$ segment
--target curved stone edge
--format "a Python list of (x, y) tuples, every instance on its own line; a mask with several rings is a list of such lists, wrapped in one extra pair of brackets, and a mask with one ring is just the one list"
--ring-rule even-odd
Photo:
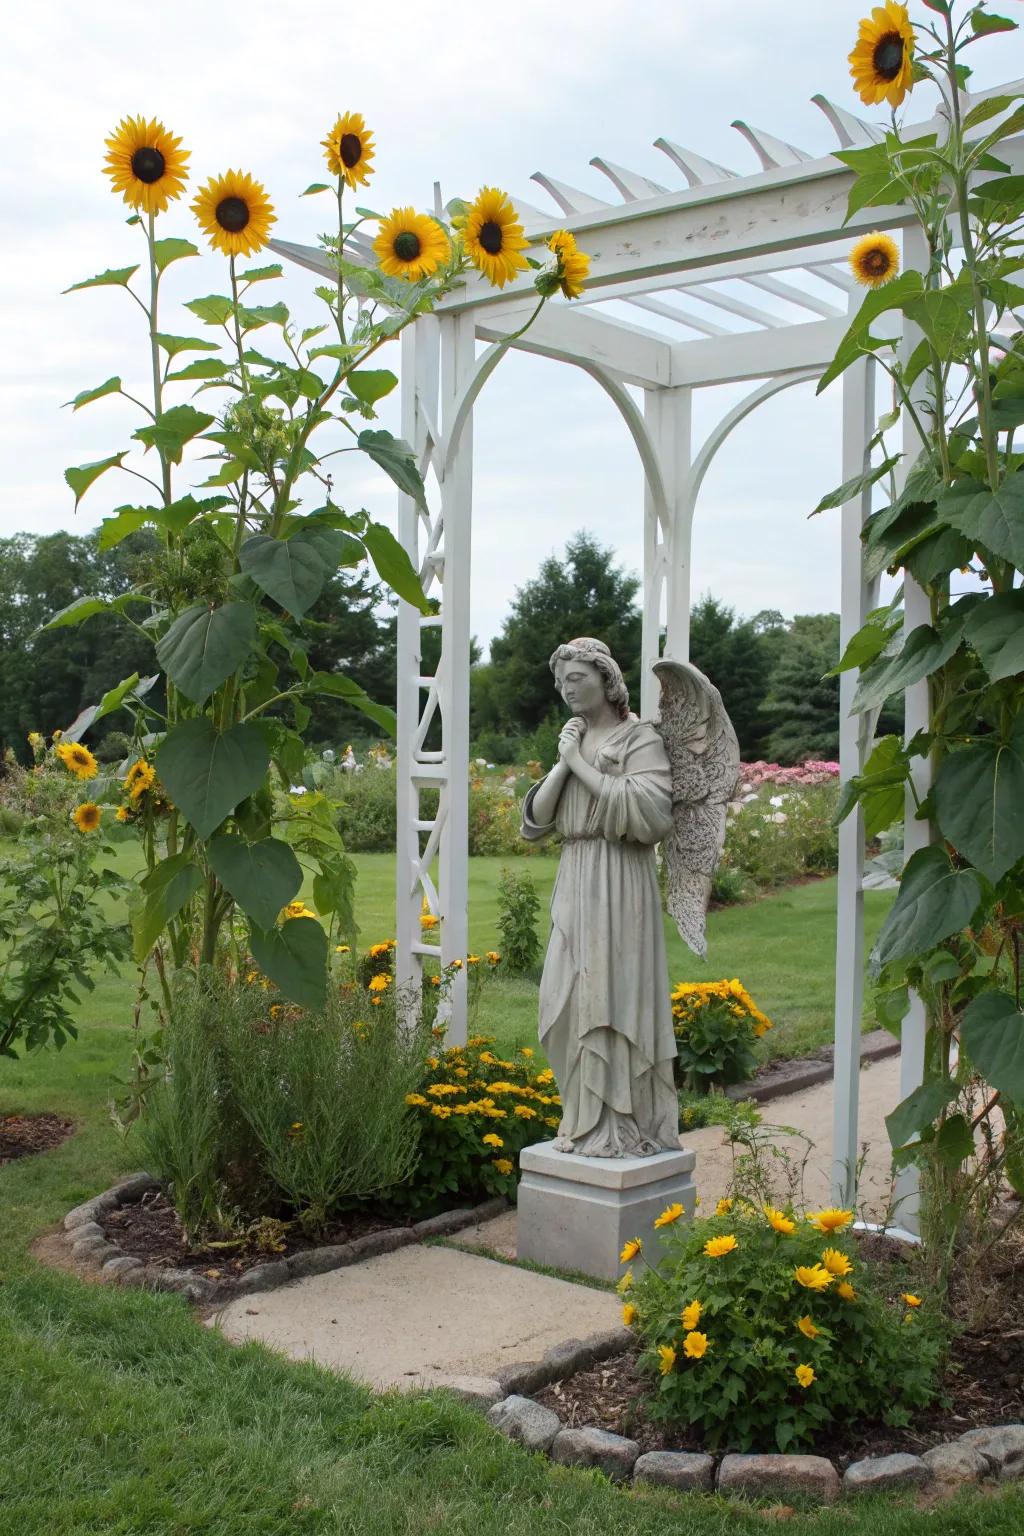
[(455, 1209), (402, 1228), (384, 1229), (347, 1243), (306, 1250), (287, 1258), (254, 1266), (239, 1277), (214, 1280), (200, 1272), (145, 1264), (141, 1259), (125, 1254), (118, 1244), (108, 1239), (97, 1218), (110, 1211), (137, 1201), (144, 1195), (161, 1187), (158, 1180), (142, 1170), (120, 1180), (108, 1189), (73, 1208), (64, 1218), (62, 1235), (76, 1260), (97, 1271), (108, 1282), (159, 1291), (173, 1291), (198, 1304), (223, 1303), (236, 1297), (265, 1292), (303, 1277), (325, 1273), (411, 1245), (450, 1234), (494, 1218), (509, 1207), (504, 1197), (494, 1197), (476, 1206)]

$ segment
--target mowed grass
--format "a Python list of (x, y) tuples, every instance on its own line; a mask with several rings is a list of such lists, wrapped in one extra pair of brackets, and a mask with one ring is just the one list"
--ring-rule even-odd
[[(132, 978), (101, 978), (81, 1010), (81, 1039), (61, 1053), (0, 1064), (0, 1111), (48, 1109), (72, 1116), (77, 1133), (59, 1149), (0, 1168), (0, 1531), (5, 1536), (463, 1536), (720, 1536), (763, 1532), (767, 1518), (755, 1509), (712, 1497), (615, 1489), (597, 1474), (562, 1470), (503, 1441), (476, 1414), (442, 1395), (376, 1397), (361, 1386), (311, 1364), (293, 1364), (255, 1344), (236, 1349), (197, 1321), (181, 1298), (90, 1285), (39, 1265), (28, 1250), (32, 1239), (57, 1225), (68, 1208), (138, 1164), (138, 1153), (112, 1130), (105, 1106), (129, 1064)], [(774, 933), (769, 904), (712, 915), (712, 974), (740, 973), (765, 1003), (810, 998), (801, 973), (814, 969), (815, 1009), (825, 1008), (831, 947), (828, 886), (822, 884), (782, 898)], [(966, 1495), (930, 1511), (891, 1497), (820, 1511), (796, 1511), (785, 1523), (798, 1536), (1014, 1536), (1024, 1521), (1024, 1494), (1012, 1487), (991, 1495)], [(367, 941), (389, 935), (393, 861), (362, 858), (360, 904)], [(485, 997), (491, 1021), (532, 1030), (536, 991), (530, 983), (498, 982)], [(499, 861), (479, 861), (473, 870), (472, 943), (481, 948), (494, 937), (493, 883)], [(554, 869), (535, 860), (529, 866), (546, 890)], [(823, 959), (817, 968), (807, 942), (816, 935)]]

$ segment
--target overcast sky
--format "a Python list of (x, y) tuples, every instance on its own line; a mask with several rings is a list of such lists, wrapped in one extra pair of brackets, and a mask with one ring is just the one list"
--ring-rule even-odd
[[(485, 181), (544, 208), (549, 200), (529, 176), (538, 170), (615, 201), (610, 183), (587, 163), (599, 154), (676, 187), (684, 178), (651, 143), (662, 135), (746, 174), (757, 168), (753, 152), (729, 123), (736, 115), (816, 154), (833, 148), (835, 136), (809, 97), (818, 90), (853, 112), (881, 119), (854, 97), (845, 62), (867, 0), (713, 0), (590, 0), (582, 7), (523, 0), (514, 9), (458, 0), (428, 8), (402, 0), (379, 6), (249, 0), (242, 6), (184, 0), (158, 10), (39, 0), (6, 11), (0, 116), (5, 152), (0, 165), (3, 468), (0, 533), (88, 530), (142, 487), (113, 473), (97, 483), (76, 514), (61, 471), (118, 450), (137, 424), (131, 406), (109, 398), (72, 415), (61, 403), (115, 373), (141, 391), (149, 364), (141, 313), (119, 289), (60, 295), (71, 282), (136, 260), (141, 240), (101, 171), (105, 137), (125, 113), (160, 117), (191, 148), (192, 185), (231, 166), (262, 179), (278, 211), (275, 235), (314, 244), (330, 213), (327, 201), (297, 195), (325, 173), (319, 143), (339, 110), (361, 110), (377, 139), (376, 175), (362, 196), (372, 206), (431, 205), (435, 178), (446, 196), (473, 195)], [(499, 626), (515, 589), (577, 529), (587, 527), (635, 571), (642, 567), (642, 478), (634, 447), (617, 413), (597, 385), (576, 369), (519, 355), (506, 358), (480, 398), (475, 417), (473, 628), (485, 646)], [(816, 400), (807, 384), (776, 396), (736, 430), (703, 484), (694, 540), (694, 593), (711, 590), (746, 614), (770, 605), (790, 614), (838, 607), (837, 514), (805, 520), (817, 499), (840, 479), (838, 390)], [(194, 335), (202, 327), (171, 302), (225, 289), (224, 259), (210, 255), (172, 268), (161, 328)], [(1024, 76), (1024, 46), (1018, 34), (977, 48), (977, 87)], [(260, 297), (284, 297), (302, 325), (318, 319), (312, 279), (294, 270)], [(376, 473), (361, 472), (344, 493), (394, 524), (394, 495)], [(698, 397), (696, 444), (738, 392), (719, 388)], [(160, 232), (199, 239), (184, 199), (159, 220)], [(910, 118), (930, 116), (935, 100), (923, 92)]]

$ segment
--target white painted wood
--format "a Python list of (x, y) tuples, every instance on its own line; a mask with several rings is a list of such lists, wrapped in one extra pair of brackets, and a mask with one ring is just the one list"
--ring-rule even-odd
[(589, 163), (607, 176), (626, 201), (641, 200), (651, 196), (659, 195), (669, 190), (663, 185), (627, 168), (601, 157), (593, 157)]
[[(855, 1206), (858, 1150), (859, 1089), (864, 978), (863, 871), (865, 852), (863, 814), (859, 807), (840, 824), (837, 887), (832, 1188), (834, 1204), (847, 1209)], [(840, 655), (863, 624), (869, 610), (870, 595), (863, 578), (861, 531), (871, 509), (871, 491), (868, 487), (841, 508), (840, 627)], [(843, 374), (842, 481), (849, 480), (868, 466), (868, 446), (875, 424), (875, 364), (864, 358)], [(870, 724), (867, 716), (850, 714), (858, 673), (854, 669), (840, 674), (839, 742), (841, 783), (846, 783), (861, 770), (870, 744), (866, 737)], [(851, 296), (851, 313), (859, 306), (859, 299)]]
[(719, 336), (733, 334), (726, 328), (675, 305), (654, 297), (637, 297), (623, 300), (628, 304), (669, 319), (682, 326), (687, 327), (704, 336)]
[(662, 615), (664, 611), (665, 653), (683, 661), (688, 658), (690, 595), (690, 539), (692, 515), (689, 481), (692, 432), (692, 391), (687, 388), (644, 392), (644, 418), (662, 473), (664, 511), (659, 515), (657, 488), (648, 479), (645, 485), (645, 565), (641, 682), (641, 714), (650, 719), (658, 705), (659, 686), (651, 667), (661, 654)]
[(695, 386), (746, 381), (773, 375), (816, 369), (821, 373), (831, 360), (846, 330), (846, 319), (838, 321), (821, 320), (788, 326), (768, 332), (752, 331), (715, 339), (674, 342), (672, 349), (671, 382), (676, 385), (691, 384)]
[[(646, 387), (670, 383), (673, 343), (662, 334), (590, 311), (570, 310), (567, 304), (550, 303), (515, 345), (517, 349), (567, 362), (585, 361), (609, 370), (627, 382)], [(525, 303), (482, 310), (474, 313), (477, 337), (489, 341), (501, 341), (528, 322), (536, 306), (532, 298)]]
[(751, 145), (765, 169), (811, 161), (816, 158), (805, 151), (762, 130), (757, 129), (740, 119), (735, 119), (732, 124)]
[(735, 177), (738, 173), (689, 150), (666, 138), (662, 137), (654, 141), (654, 147), (664, 152), (683, 173), (690, 186), (704, 185)]
[(824, 114), (834, 129), (841, 149), (856, 147), (866, 147), (873, 143), (881, 142), (884, 138), (885, 132), (884, 126), (863, 120), (832, 102), (820, 93), (812, 96), (811, 100)]

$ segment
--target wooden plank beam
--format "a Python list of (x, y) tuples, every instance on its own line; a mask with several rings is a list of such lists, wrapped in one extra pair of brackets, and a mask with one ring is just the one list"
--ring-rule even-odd
[(839, 320), (822, 320), (787, 326), (770, 331), (750, 331), (723, 337), (675, 342), (672, 349), (671, 385), (707, 385), (737, 382), (809, 369), (824, 369), (832, 359), (848, 325), (847, 318)]
[[(549, 303), (522, 337), (512, 344), (519, 350), (568, 362), (589, 361), (609, 370), (625, 382), (647, 387), (669, 384), (674, 342), (655, 332), (587, 312), (574, 312), (561, 303)], [(502, 340), (527, 322), (536, 305), (530, 303), (483, 309), (475, 315), (476, 338), (491, 342)]]

